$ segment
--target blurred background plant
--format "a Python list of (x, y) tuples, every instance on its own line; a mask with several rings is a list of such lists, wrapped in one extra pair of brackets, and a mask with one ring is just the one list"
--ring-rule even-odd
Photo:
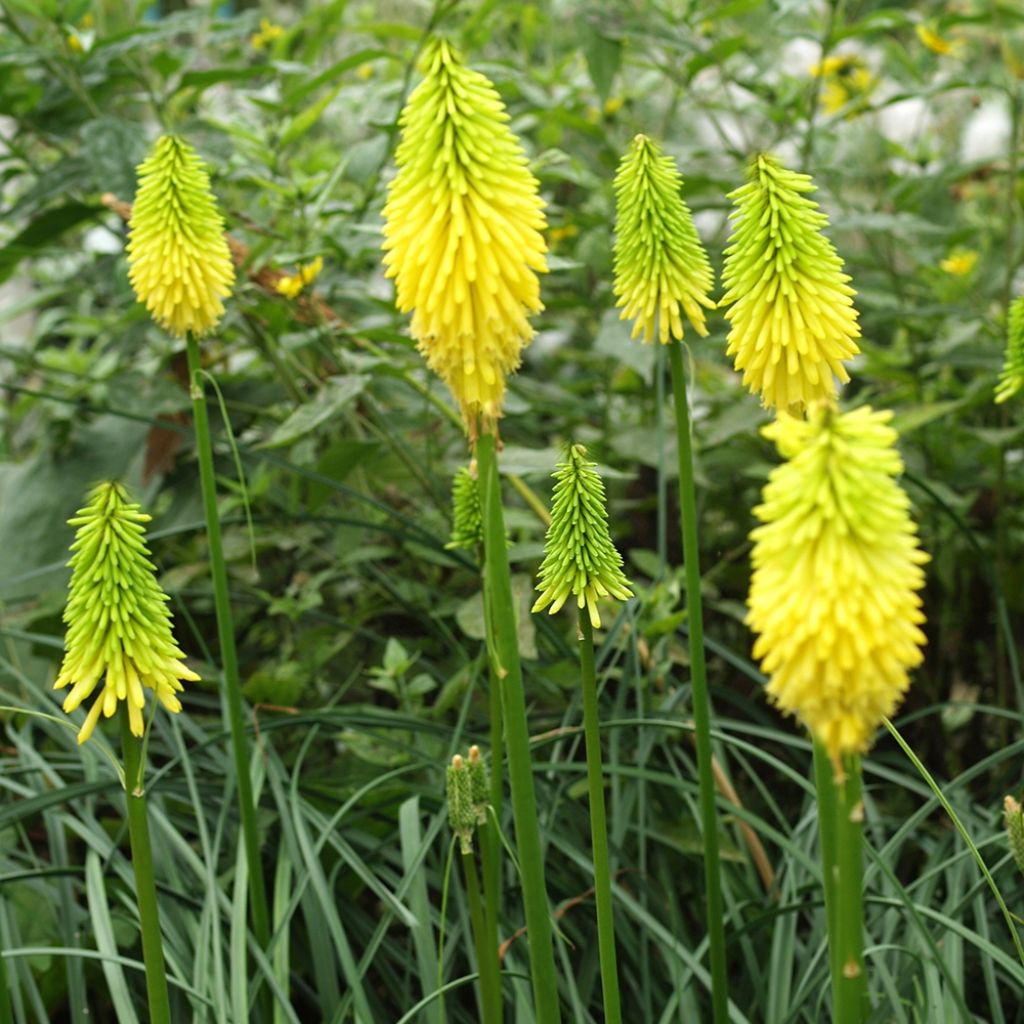
[[(247, 977), (233, 772), (215, 691), (197, 684), (186, 696), (186, 713), (152, 736), (150, 797), (169, 971), (180, 1019), (246, 1020), (258, 985), (273, 990), (278, 1020), (373, 1018), (441, 1021), (435, 992), (445, 851), (443, 776), (451, 754), (487, 736), (479, 572), (472, 552), (448, 550), (451, 476), (467, 457), (456, 411), (409, 341), (380, 268), (380, 214), (400, 110), (428, 29), (444, 30), (498, 86), (548, 202), (550, 260), (537, 336), (510, 388), (502, 427), (510, 541), (552, 893), (558, 904), (563, 996), (574, 1021), (599, 1020), (599, 979), (590, 887), (589, 831), (572, 617), (528, 616), (551, 472), (566, 438), (586, 444), (608, 485), (612, 533), (639, 599), (606, 615), (598, 651), (623, 1003), (640, 1021), (702, 1020), (708, 1015), (700, 854), (671, 419), (663, 354), (633, 341), (614, 309), (611, 261), (615, 163), (636, 132), (656, 134), (682, 168), (684, 195), (719, 273), (728, 201), (750, 155), (766, 148), (815, 179), (833, 240), (854, 282), (864, 335), (844, 401), (894, 408), (923, 545), (933, 556), (926, 596), (929, 648), (897, 725), (938, 778), (1017, 912), (1024, 892), (1000, 833), (1003, 794), (1020, 792), (1024, 692), (1011, 631), (1024, 629), (1024, 445), (1017, 399), (994, 406), (1009, 301), (1024, 288), (1020, 143), (1024, 92), (1024, 11), (1015, 0), (904, 3), (729, 0), (470, 2), (145, 3), (129, 0), (0, 0), (0, 701), (5, 707), (0, 786), (0, 938), (20, 1020), (137, 1020), (144, 987), (138, 964), (114, 958), (132, 945), (131, 872), (109, 764), (57, 724), (10, 709), (54, 713), (70, 515), (91, 482), (121, 476), (155, 516), (150, 537), (183, 644), (202, 676), (216, 635), (190, 429), (183, 345), (156, 329), (130, 292), (123, 247), (136, 166), (161, 130), (181, 131), (206, 159), (243, 269), (222, 328), (205, 349), (234, 438), (211, 403), (242, 673), (256, 737), (254, 766), (277, 943)], [(732, 999), (744, 1021), (820, 1021), (829, 978), (817, 881), (809, 745), (765, 704), (743, 621), (752, 508), (774, 456), (756, 429), (766, 419), (725, 360), (725, 321), (712, 312), (709, 338), (689, 343), (716, 756), (740, 802), (720, 800)], [(868, 836), (879, 857), (867, 865), (868, 965), (880, 1021), (1017, 1020), (1024, 971), (975, 866), (927, 789), (887, 736), (865, 761)], [(465, 900), (449, 898), (440, 976), (456, 983), (473, 969)], [(523, 986), (522, 914), (509, 873), (503, 921), (507, 1000)], [(444, 1000), (449, 1021), (476, 1020), (472, 986), (457, 983)], [(771, 873), (759, 870), (743, 822), (764, 845)]]

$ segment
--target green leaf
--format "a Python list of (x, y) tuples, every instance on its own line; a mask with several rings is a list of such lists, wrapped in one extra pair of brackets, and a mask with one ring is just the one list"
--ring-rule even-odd
[(320, 99), (291, 119), (282, 132), (279, 143), (281, 147), (287, 147), (307, 133), (316, 123), (341, 89), (341, 83)]
[(0, 283), (6, 281), (12, 274), (22, 259), (34, 254), (72, 228), (96, 216), (104, 207), (70, 201), (48, 210), (32, 219), (27, 226), (0, 250)]
[(340, 375), (329, 379), (323, 389), (309, 402), (297, 409), (285, 422), (278, 426), (264, 446), (268, 448), (283, 447), (305, 436), (334, 416), (362, 392), (366, 385), (368, 378), (358, 375)]

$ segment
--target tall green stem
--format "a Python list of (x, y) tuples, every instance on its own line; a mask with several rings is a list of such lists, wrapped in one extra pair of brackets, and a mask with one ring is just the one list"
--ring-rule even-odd
[(190, 333), (187, 337), (187, 353), (200, 479), (209, 550), (219, 642), (223, 666), (224, 681), (245, 851), (247, 864), (253, 927), (257, 942), (263, 950), (268, 947), (270, 935), (268, 906), (261, 860), (256, 811), (250, 774), (250, 755), (246, 732), (226, 566), (224, 559), (217, 502), (213, 455), (198, 344)]
[(2, 949), (3, 945), (0, 941), (0, 1024), (13, 1024), (14, 1019), (11, 1001), (11, 996), (7, 979), (7, 967), (2, 955)]
[(696, 508), (690, 418), (680, 342), (673, 341), (668, 345), (674, 398), (679, 466), (679, 494), (682, 540), (685, 565), (690, 660), (699, 782), (699, 797), (705, 870), (706, 896), (712, 988), (713, 1016), (715, 1024), (725, 1024), (728, 1020), (728, 991), (720, 862), (710, 729), (711, 710), (706, 673)]
[(497, 947), (489, 943), (488, 928), (480, 893), (480, 883), (473, 852), (461, 854), (464, 872), (470, 915), (479, 974), (479, 980), (482, 1024), (502, 1024), (502, 1009), (500, 983), (500, 970)]
[(490, 651), (501, 690), (515, 833), (520, 863), (536, 1019), (539, 1024), (556, 1024), (561, 1020), (549, 906), (545, 882), (543, 856), (534, 788), (529, 734), (519, 652), (494, 436), (486, 433), (478, 439), (477, 453), (484, 521), (485, 571), (485, 604), (490, 614)]
[(132, 861), (140, 921), (150, 1024), (172, 1024), (160, 927), (152, 856), (145, 800), (142, 740), (131, 733), (127, 707), (122, 705), (120, 714), (125, 773), (126, 800)]
[(832, 764), (823, 746), (814, 740), (813, 751), (814, 772), (817, 795), (823, 883), (826, 914), (830, 971), (833, 992), (839, 991), (840, 973), (837, 944), (834, 937), (837, 933), (836, 907), (836, 895), (837, 807)]
[[(834, 808), (834, 842), (829, 850), (823, 842), (823, 854), (825, 871), (834, 878), (833, 899), (834, 908), (829, 914), (829, 936), (832, 967), (834, 1024), (863, 1024), (867, 1008), (866, 981), (863, 954), (863, 812), (860, 757), (849, 755), (839, 764), (831, 765), (831, 772), (824, 768), (816, 773), (820, 808), (830, 801)], [(826, 901), (828, 897), (828, 885), (826, 881)]]
[(614, 930), (614, 920), (601, 753), (600, 724), (596, 680), (593, 630), (587, 609), (580, 609), (579, 614), (579, 641), (589, 799), (602, 990), (606, 1024), (622, 1024)]

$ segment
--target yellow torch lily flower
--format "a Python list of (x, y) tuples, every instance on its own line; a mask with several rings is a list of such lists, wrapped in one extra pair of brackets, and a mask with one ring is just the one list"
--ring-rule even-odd
[(759, 155), (750, 166), (747, 183), (729, 195), (736, 203), (723, 277), (726, 293), (718, 305), (729, 307), (725, 315), (731, 324), (727, 351), (751, 392), (760, 394), (763, 406), (798, 413), (817, 400), (835, 398), (837, 377), (843, 384), (850, 379), (843, 362), (860, 352), (855, 340), (860, 334), (848, 276), (842, 272), (842, 261), (822, 230), (829, 220), (805, 194), (815, 189), (809, 176), (788, 170), (772, 155)]
[(467, 67), (449, 43), (440, 39), (431, 45), (423, 61), (424, 79), (412, 93), (401, 116), (402, 136), (395, 156), (399, 172), (391, 184), (385, 209), (384, 241), (386, 274), (395, 279), (397, 309), (412, 313), (411, 332), (430, 368), (441, 376), (454, 394), (471, 437), (475, 435), (479, 416), (491, 422), (500, 416), (506, 377), (520, 365), (521, 351), (534, 334), (526, 317), (541, 310), (538, 273), (546, 271), (543, 204), (520, 143), (508, 127), (508, 115), (496, 90), (485, 76)]
[(642, 332), (645, 343), (657, 336), (662, 344), (684, 337), (683, 312), (699, 335), (706, 336), (704, 308), (715, 309), (715, 303), (707, 296), (714, 283), (712, 268), (693, 223), (691, 212), (680, 194), (682, 178), (672, 157), (663, 154), (655, 142), (643, 135), (636, 136), (620, 163), (614, 186), (617, 198), (616, 240), (614, 248), (615, 294), (622, 311), (620, 319), (634, 319), (633, 338)]
[(921, 662), (924, 637), (920, 595), (928, 555), (919, 549), (916, 527), (909, 514), (909, 499), (894, 479), (903, 469), (889, 412), (876, 412), (865, 406), (845, 414), (820, 403), (811, 409), (807, 421), (784, 414), (763, 430), (787, 461), (772, 471), (754, 515), (762, 522), (750, 533), (754, 545), (747, 622), (758, 636), (752, 652), (769, 678), (767, 693), (782, 710), (798, 717), (834, 758), (865, 750), (883, 717), (893, 714), (908, 686), (908, 670)]
[(176, 693), (182, 690), (181, 680), (197, 681), (199, 677), (181, 661), (184, 656), (173, 640), (166, 596), (160, 588), (145, 542), (144, 526), (152, 517), (141, 512), (139, 504), (131, 503), (122, 484), (103, 483), (90, 494), (89, 502), (68, 523), (77, 527), (70, 563), (72, 574), (64, 620), (67, 625), (64, 660), (53, 688), (72, 686), (63, 703), (64, 712), (73, 712), (103, 683), (78, 734), (79, 744), (89, 740), (101, 713), (110, 718), (116, 711), (120, 700), (126, 702), (132, 734), (142, 736), (144, 729), (145, 688), (151, 689), (167, 710), (177, 713), (182, 708)]
[(1010, 305), (1007, 328), (1007, 341), (1003, 366), (995, 394), (996, 403), (1003, 403), (1018, 393), (1024, 386), (1024, 295), (1017, 297)]
[(545, 556), (540, 568), (536, 589), (541, 593), (531, 611), (538, 612), (549, 606), (549, 614), (557, 614), (570, 596), (575, 596), (579, 610), (586, 607), (592, 627), (600, 629), (601, 621), (596, 601), (604, 596), (625, 600), (633, 596), (622, 570), (622, 559), (610, 536), (604, 486), (583, 445), (575, 444), (568, 447), (565, 459), (553, 474), (556, 481), (552, 501), (551, 522), (546, 535)]
[(168, 135), (160, 138), (147, 158), (138, 168), (139, 185), (130, 217), (128, 251), (129, 277), (137, 296), (160, 326), (180, 337), (190, 332), (199, 337), (214, 329), (224, 314), (223, 299), (229, 296), (235, 275), (221, 216), (211, 191), (207, 169), (193, 148), (182, 139)]

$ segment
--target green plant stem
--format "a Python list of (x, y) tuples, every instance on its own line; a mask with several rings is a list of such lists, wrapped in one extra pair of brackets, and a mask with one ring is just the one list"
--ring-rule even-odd
[(688, 632), (699, 783), (699, 798), (705, 871), (706, 896), (712, 990), (713, 1016), (715, 1024), (725, 1024), (728, 1020), (728, 991), (720, 860), (710, 731), (711, 711), (706, 673), (696, 508), (690, 419), (680, 341), (673, 341), (668, 345), (674, 400), (678, 451), (680, 516), (686, 580)]
[(0, 1024), (13, 1024), (14, 1019), (12, 1009), (10, 992), (8, 987), (6, 963), (2, 956), (2, 944), (0, 944)]
[(156, 892), (152, 855), (145, 800), (142, 739), (131, 734), (127, 706), (121, 705), (120, 715), (125, 774), (125, 790), (132, 862), (139, 914), (150, 1022), (154, 1024), (171, 1024), (171, 1016)]
[(836, 851), (837, 847), (836, 828), (836, 798), (832, 765), (827, 753), (819, 742), (813, 741), (813, 764), (817, 796), (823, 884), (826, 913), (830, 973), (833, 993), (837, 991), (840, 979), (840, 972), (836, 941), (833, 937), (836, 933)]
[(224, 559), (217, 502), (213, 455), (198, 343), (190, 333), (186, 340), (189, 375), (201, 488), (208, 542), (219, 641), (223, 666), (224, 683), (248, 874), (253, 930), (260, 949), (268, 949), (270, 934), (268, 906), (261, 859), (256, 811), (250, 774), (250, 754), (246, 732), (226, 566)]
[(500, 969), (497, 946), (489, 943), (488, 927), (481, 898), (479, 879), (473, 852), (461, 854), (479, 975), (481, 1014), (481, 1024), (502, 1024), (502, 1008), (500, 982)]
[(587, 608), (578, 612), (579, 628), (579, 641), (589, 799), (602, 991), (606, 1024), (621, 1024), (621, 1009), (614, 930), (614, 920), (601, 753), (600, 723), (596, 679), (593, 631)]
[(866, 1003), (866, 982), (863, 952), (863, 809), (860, 758), (855, 755), (847, 755), (833, 781), (835, 800), (835, 923), (837, 986), (833, 992), (835, 1024), (860, 1024), (865, 1019)]
[(501, 693), (516, 842), (521, 870), (528, 945), (537, 1024), (553, 1024), (561, 1020), (551, 923), (533, 778), (529, 732), (519, 652), (494, 435), (485, 432), (476, 444), (484, 519), (485, 572), (485, 604), (490, 614), (490, 651)]

